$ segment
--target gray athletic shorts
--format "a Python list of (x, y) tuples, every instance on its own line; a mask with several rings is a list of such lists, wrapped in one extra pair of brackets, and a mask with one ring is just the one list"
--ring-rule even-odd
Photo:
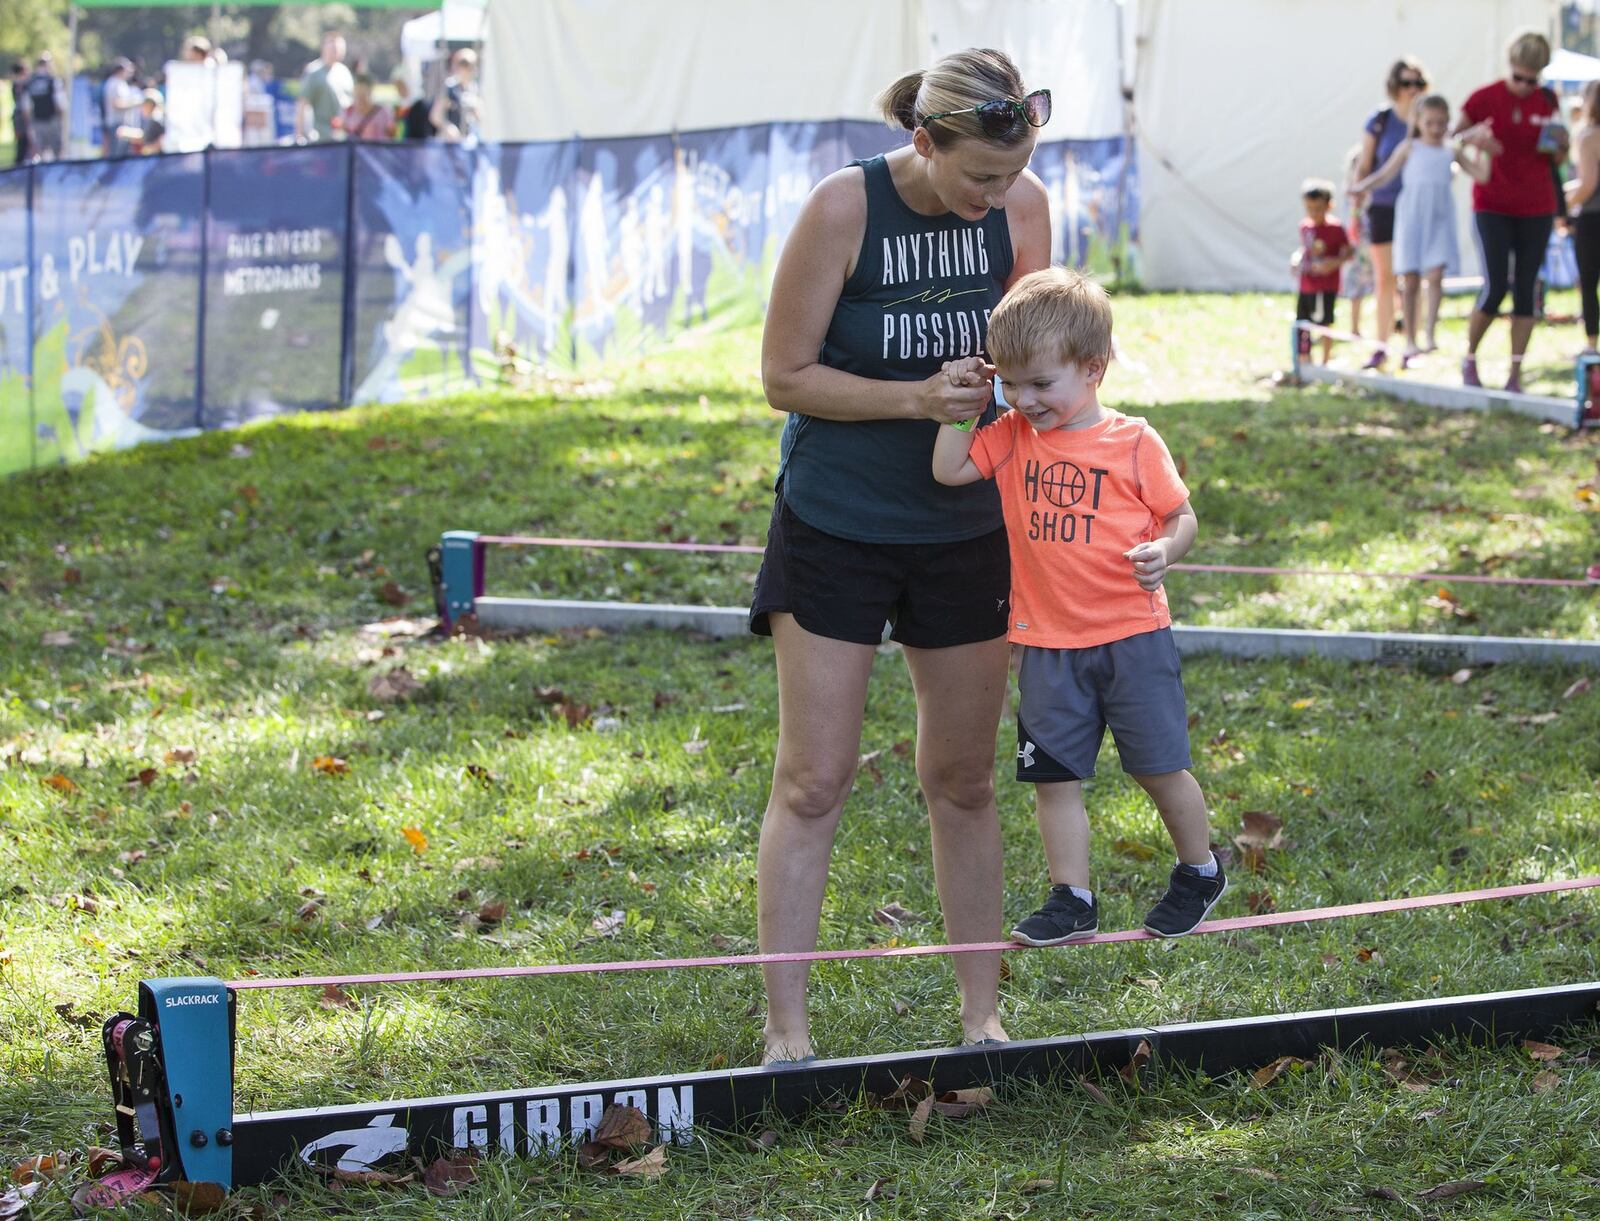
[(1191, 768), (1186, 707), (1178, 652), (1170, 629), (1164, 628), (1081, 650), (1023, 647), (1019, 679), (1017, 778), (1021, 782), (1048, 783), (1092, 778), (1105, 729), (1111, 730), (1124, 772), (1136, 775), (1157, 775)]

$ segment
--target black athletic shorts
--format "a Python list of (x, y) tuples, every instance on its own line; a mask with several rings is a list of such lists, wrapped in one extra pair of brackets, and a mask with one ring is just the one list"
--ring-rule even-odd
[(1375, 245), (1392, 244), (1394, 237), (1395, 211), (1394, 205), (1372, 204), (1367, 207), (1368, 239), (1369, 243)]
[(1310, 293), (1300, 292), (1297, 299), (1297, 321), (1308, 321), (1320, 326), (1331, 327), (1334, 323), (1337, 293), (1333, 292)]
[(748, 619), (752, 633), (770, 635), (769, 614), (786, 611), (808, 632), (832, 639), (875, 645), (883, 640), (887, 623), (890, 638), (912, 648), (943, 648), (990, 640), (1008, 633), (1010, 573), (1007, 539), (1003, 528), (973, 539), (939, 543), (869, 543), (840, 538), (809, 526), (789, 509), (779, 493)]

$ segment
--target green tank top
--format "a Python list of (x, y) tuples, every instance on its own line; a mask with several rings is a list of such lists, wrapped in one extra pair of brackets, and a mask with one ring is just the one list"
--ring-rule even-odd
[[(862, 162), (867, 196), (867, 225), (854, 271), (843, 287), (819, 355), (822, 365), (881, 381), (926, 380), (947, 361), (983, 352), (989, 314), (1000, 299), (1014, 260), (1005, 210), (991, 210), (981, 221), (967, 222), (952, 213), (928, 217), (912, 210), (898, 194), (883, 155)], [(785, 502), (808, 525), (839, 537), (865, 542), (910, 543), (958, 541), (992, 532), (1003, 525), (996, 489), (990, 480), (955, 488), (940, 485), (931, 476), (931, 454), (940, 424), (930, 420), (833, 421), (791, 412), (782, 434), (779, 482)]]

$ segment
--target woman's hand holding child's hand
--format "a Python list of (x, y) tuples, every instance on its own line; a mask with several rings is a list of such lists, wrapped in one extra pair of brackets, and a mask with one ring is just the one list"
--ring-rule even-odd
[(924, 415), (941, 423), (954, 424), (974, 419), (983, 413), (991, 399), (994, 368), (981, 357), (976, 356), (943, 363), (940, 371), (924, 381), (922, 394)]

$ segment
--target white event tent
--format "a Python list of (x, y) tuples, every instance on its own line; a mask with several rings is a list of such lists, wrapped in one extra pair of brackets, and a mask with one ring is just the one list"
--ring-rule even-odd
[[(1308, 174), (1338, 179), (1364, 119), (1383, 102), (1383, 78), (1396, 56), (1413, 53), (1426, 65), (1436, 88), (1457, 104), (1474, 88), (1504, 74), (1504, 46), (1521, 27), (1555, 34), (1558, 0), (1200, 0), (808, 0), (803, 5), (757, 0), (514, 0), (489, 3), (484, 57), (485, 137), (496, 141), (615, 137), (782, 121), (874, 118), (871, 99), (896, 76), (962, 46), (997, 46), (1014, 55), (1030, 85), (1051, 86), (1057, 105), (1045, 139), (1115, 138), (1136, 125), (1139, 152), (1141, 273), (1149, 287), (1227, 290), (1288, 287), (1286, 264), (1299, 217), (1298, 183)], [(1463, 252), (1472, 271), (1463, 189)]]

